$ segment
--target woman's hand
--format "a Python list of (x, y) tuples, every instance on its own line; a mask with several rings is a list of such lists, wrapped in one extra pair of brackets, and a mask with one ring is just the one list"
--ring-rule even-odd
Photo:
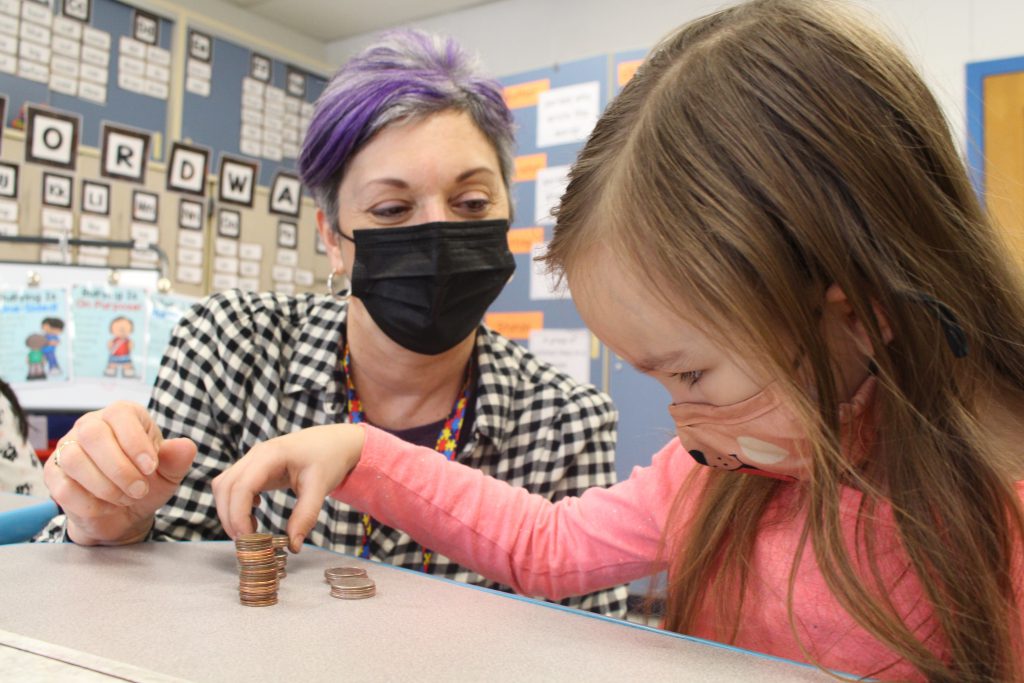
[(196, 445), (189, 439), (166, 440), (146, 410), (140, 405), (128, 402), (117, 402), (101, 410), (88, 413), (79, 418), (69, 433), (62, 438), (54, 455), (48, 459), (44, 468), (44, 479), (51, 495), (68, 516), (67, 533), (71, 540), (80, 545), (116, 545), (137, 542), (144, 539), (152, 526), (154, 513), (170, 499), (189, 470), (196, 454)]
[(361, 425), (339, 424), (310, 428), (257, 444), (241, 459), (212, 481), (218, 514), (225, 530), (231, 538), (253, 531), (252, 509), (261, 491), (290, 488), (297, 497), (297, 502), (288, 519), (287, 530), (292, 552), (299, 552), (303, 541), (313, 527), (325, 499), (358, 463), (365, 437)]

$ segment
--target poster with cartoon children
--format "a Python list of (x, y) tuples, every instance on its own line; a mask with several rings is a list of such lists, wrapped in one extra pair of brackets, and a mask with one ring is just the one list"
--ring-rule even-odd
[(142, 381), (145, 370), (145, 355), (136, 349), (142, 349), (146, 333), (147, 311), (147, 296), (145, 290), (138, 288), (95, 286), (76, 286), (72, 288), (70, 312), (75, 331), (72, 347), (72, 360), (77, 378), (91, 378)]
[(67, 381), (69, 377), (67, 345), (64, 341), (68, 316), (67, 290), (63, 289), (29, 288), (24, 289), (0, 291), (0, 375), (10, 383)]
[(152, 386), (155, 382), (162, 358), (171, 340), (173, 331), (182, 317), (197, 300), (189, 297), (167, 294), (154, 294), (150, 296), (151, 310), (149, 321), (149, 333), (146, 346), (147, 353), (146, 372), (146, 384)]

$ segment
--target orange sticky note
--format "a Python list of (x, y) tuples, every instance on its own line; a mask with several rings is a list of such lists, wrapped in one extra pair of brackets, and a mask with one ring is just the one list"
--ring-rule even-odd
[(544, 241), (544, 227), (529, 227), (527, 228), (517, 228), (509, 230), (508, 235), (509, 249), (514, 254), (526, 254), (531, 253), (533, 245)]
[(547, 153), (537, 153), (535, 154), (523, 155), (515, 157), (514, 164), (514, 171), (513, 182), (534, 181), (539, 170), (547, 167)]
[(525, 311), (523, 312), (490, 312), (485, 315), (484, 321), (489, 327), (511, 339), (522, 340), (528, 340), (531, 331), (543, 329), (544, 323), (544, 315), (542, 311)]
[(508, 107), (512, 109), (534, 106), (538, 105), (538, 97), (540, 93), (550, 90), (550, 79), (540, 79), (519, 84), (508, 86), (504, 88), (504, 98)]
[(620, 63), (617, 68), (617, 80), (619, 87), (625, 86), (634, 75), (644, 60), (640, 60), (633, 60)]

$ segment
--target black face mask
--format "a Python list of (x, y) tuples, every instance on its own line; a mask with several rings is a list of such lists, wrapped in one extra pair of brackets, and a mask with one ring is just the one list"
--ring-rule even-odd
[(375, 323), (395, 342), (412, 352), (434, 355), (447, 351), (464, 339), (479, 325), (485, 311), (496, 298), (515, 269), (515, 262), (507, 244), (508, 220), (487, 220), (460, 222), (438, 222), (406, 227), (355, 230), (352, 240), (355, 245), (355, 260), (351, 274), (352, 294), (362, 301)]

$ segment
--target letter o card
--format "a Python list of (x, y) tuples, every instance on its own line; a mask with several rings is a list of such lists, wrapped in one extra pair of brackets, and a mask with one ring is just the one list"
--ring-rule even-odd
[(174, 141), (171, 152), (169, 170), (167, 176), (167, 189), (203, 196), (205, 195), (209, 149), (188, 145)]
[(101, 174), (107, 177), (143, 183), (148, 157), (150, 139), (150, 134), (104, 123), (102, 128), (101, 163)]
[(279, 172), (274, 178), (269, 195), (269, 211), (273, 213), (293, 217), (298, 217), (300, 212), (301, 188), (301, 182), (298, 176), (284, 172)]
[(80, 123), (80, 117), (36, 108), (28, 105), (26, 115), (26, 134), (25, 161), (43, 164), (66, 169), (74, 170), (76, 165)]

